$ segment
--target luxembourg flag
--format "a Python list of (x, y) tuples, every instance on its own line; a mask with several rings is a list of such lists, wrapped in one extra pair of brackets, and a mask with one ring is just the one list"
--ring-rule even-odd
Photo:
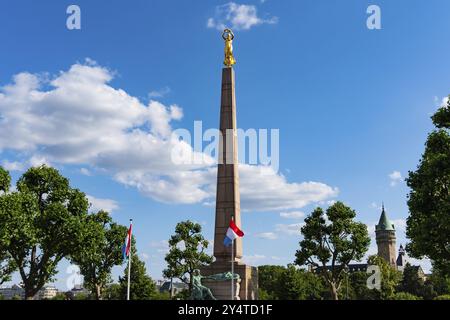
[(243, 237), (244, 235), (243, 231), (238, 228), (235, 223), (234, 220), (230, 220), (230, 225), (226, 233), (225, 239), (224, 240), (224, 244), (226, 247), (230, 246), (235, 239), (239, 237)]
[(130, 222), (130, 226), (128, 230), (127, 235), (125, 239), (125, 242), (122, 248), (123, 258), (126, 259), (128, 258), (130, 254), (131, 244), (132, 229), (132, 225)]

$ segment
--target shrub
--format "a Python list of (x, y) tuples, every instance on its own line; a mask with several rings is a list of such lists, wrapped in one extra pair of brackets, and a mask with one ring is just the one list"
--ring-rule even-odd
[(392, 294), (391, 300), (422, 300), (422, 298), (409, 293), (403, 292), (398, 292), (393, 295)]
[(434, 298), (434, 300), (450, 300), (450, 295), (448, 294), (444, 295), (441, 295)]

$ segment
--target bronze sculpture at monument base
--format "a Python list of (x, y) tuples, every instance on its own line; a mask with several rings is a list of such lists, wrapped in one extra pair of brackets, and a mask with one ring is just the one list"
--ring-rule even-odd
[[(193, 285), (190, 300), (217, 300), (211, 289), (217, 288), (218, 287), (217, 283), (230, 283), (227, 287), (231, 288), (231, 283), (236, 284), (235, 285), (235, 289), (238, 289), (233, 292), (239, 292), (240, 277), (237, 273), (226, 272), (209, 275), (205, 276), (201, 274), (200, 270), (196, 269), (194, 272), (192, 282)], [(204, 284), (205, 282), (210, 284), (207, 286)], [(232, 299), (235, 300), (240, 300), (238, 299)]]
[[(234, 281), (235, 300), (258, 300), (258, 271), (256, 267), (250, 266), (240, 262), (234, 262), (234, 273), (239, 275), (239, 281)], [(231, 280), (218, 282), (212, 280), (204, 279), (202, 283), (210, 289), (216, 299), (221, 300), (231, 300)], [(201, 268), (201, 274), (205, 276), (222, 273), (230, 272), (231, 268), (231, 261), (216, 261), (206, 267)]]

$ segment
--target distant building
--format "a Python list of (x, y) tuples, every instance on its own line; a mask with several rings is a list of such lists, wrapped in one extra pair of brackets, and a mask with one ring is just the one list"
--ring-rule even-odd
[[(399, 248), (399, 253), (397, 257), (395, 248), (396, 244), (395, 226), (388, 218), (383, 204), (381, 215), (379, 221), (375, 229), (378, 251), (377, 255), (381, 257), (400, 272), (403, 272), (407, 262), (406, 252), (402, 244)], [(355, 263), (348, 265), (348, 272), (352, 273), (355, 272), (367, 272), (368, 263)], [(421, 266), (413, 266), (421, 279), (426, 280), (426, 276)], [(318, 267), (309, 270), (317, 273), (324, 269), (322, 267)], [(326, 266), (326, 269), (331, 271), (331, 266)]]
[(85, 288), (81, 285), (75, 285), (70, 291), (66, 292), (66, 293), (70, 299), (75, 299), (79, 296), (88, 296), (90, 293), (90, 291)]
[(189, 287), (184, 283), (178, 282), (164, 281), (159, 283), (159, 289), (160, 293), (168, 292), (170, 294), (171, 292), (171, 296), (174, 296), (186, 289)]
[(26, 298), (25, 297), (25, 290), (21, 287), (15, 284), (11, 287), (4, 288), (0, 288), (0, 295), (6, 300), (10, 300), (14, 298), (15, 297), (19, 297), (22, 299)]
[(397, 270), (403, 272), (405, 267), (407, 263), (406, 258), (406, 252), (402, 245), (400, 245), (399, 252), (396, 262)]
[(43, 286), (45, 287), (41, 288), (35, 297), (36, 300), (36, 298), (39, 300), (49, 300), (55, 297), (58, 293), (59, 292), (57, 288), (53, 286)]
[(396, 243), (395, 226), (388, 218), (384, 208), (384, 203), (382, 207), (382, 212), (380, 217), (379, 222), (376, 226), (375, 230), (376, 236), (376, 241), (378, 249), (378, 256), (382, 257), (386, 261), (392, 266), (396, 268), (396, 254), (395, 249)]

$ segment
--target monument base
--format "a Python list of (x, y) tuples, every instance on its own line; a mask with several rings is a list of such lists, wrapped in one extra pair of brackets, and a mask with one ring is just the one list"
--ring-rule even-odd
[[(258, 269), (255, 267), (249, 266), (240, 262), (234, 262), (234, 273), (239, 274), (240, 278), (238, 284), (235, 280), (235, 300), (258, 300)], [(216, 299), (221, 300), (231, 300), (231, 280), (221, 282), (204, 279), (202, 283), (211, 290)], [(216, 261), (208, 266), (201, 268), (200, 271), (202, 276), (207, 276), (220, 273), (231, 272), (231, 262), (225, 261)]]

